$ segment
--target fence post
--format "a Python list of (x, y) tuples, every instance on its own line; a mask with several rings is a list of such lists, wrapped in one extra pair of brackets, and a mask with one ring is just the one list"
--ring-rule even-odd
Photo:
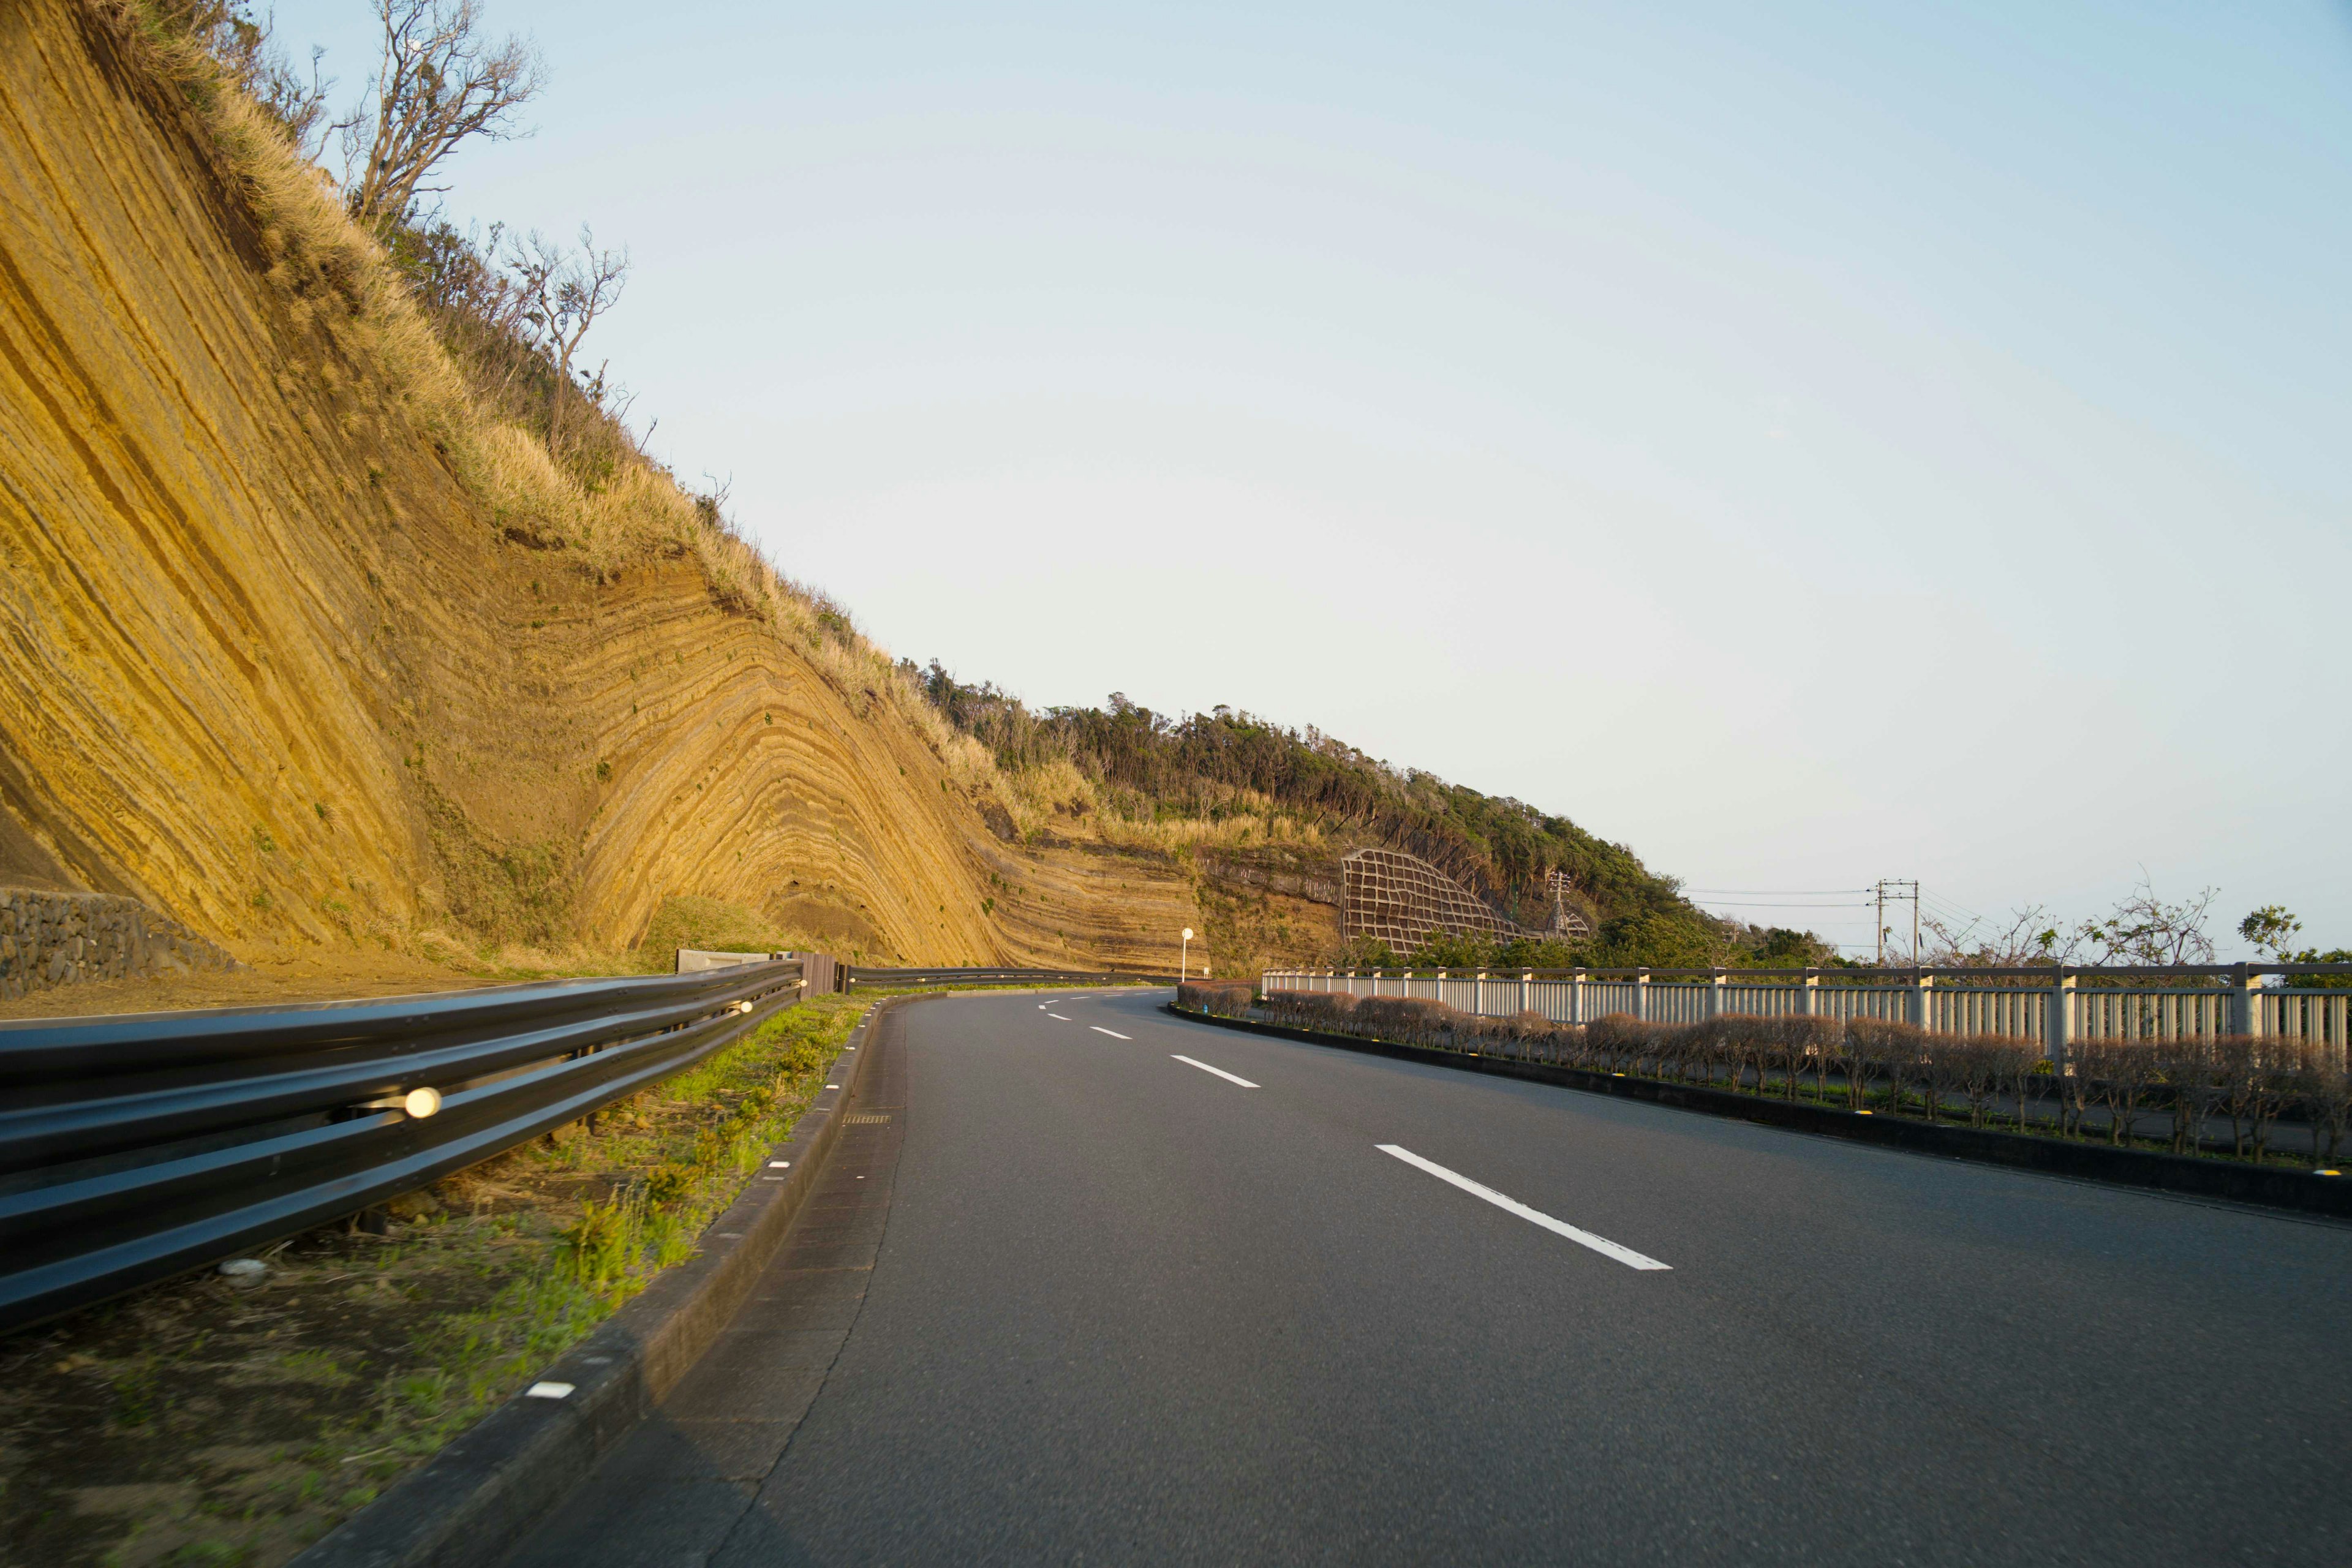
[(1475, 975), (1474, 1009), (1475, 1014), (1482, 1016), (1486, 1015), (1485, 1005), (1485, 988), (1488, 977), (1486, 972), (1479, 971)]
[(1531, 1010), (1531, 1000), (1532, 971), (1522, 973), (1519, 984), (1519, 1005), (1518, 1012), (1522, 1014)]
[(1811, 1016), (1817, 1013), (1820, 973), (1819, 968), (1808, 966), (1805, 971), (1799, 996), (1799, 1010), (1801, 1016)]
[(1922, 973), (1915, 975), (1915, 984), (1910, 1008), (1913, 1023), (1923, 1031), (1933, 1030), (1934, 1024), (1932, 989), (1934, 975)]
[(2260, 1032), (2259, 1001), (2256, 977), (2250, 974), (2248, 963), (2240, 963), (2234, 965), (2230, 979), (2230, 1012), (2231, 1032), (2241, 1037), (2252, 1037)]
[(1710, 976), (1708, 1006), (1710, 1018), (1723, 1016), (1727, 971), (1723, 966), (1714, 966)]
[(2077, 978), (2071, 970), (2062, 966), (2047, 996), (2048, 1016), (2045, 1020), (2046, 1053), (2055, 1074), (2063, 1077), (2065, 1071), (2074, 1023), (2074, 998)]
[(1586, 991), (1588, 973), (1584, 968), (1579, 967), (1573, 971), (1570, 985), (1570, 1016), (1568, 1021), (1580, 1025), (1589, 1021), (1586, 1016)]
[(1649, 1005), (1650, 969), (1644, 965), (1637, 971), (1634, 983), (1635, 1019), (1646, 1022), (1650, 1016)]

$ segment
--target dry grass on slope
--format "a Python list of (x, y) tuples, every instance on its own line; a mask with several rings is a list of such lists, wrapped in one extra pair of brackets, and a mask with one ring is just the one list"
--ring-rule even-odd
[(529, 426), (485, 379), (472, 375), (415, 300), (380, 243), (348, 216), (324, 171), (306, 159), (277, 125), (202, 47), (176, 31), (152, 0), (103, 0), (94, 8), (158, 78), (175, 84), (207, 130), (221, 177), (242, 197), (258, 228), (272, 282), (296, 322), (321, 326), (351, 365), (380, 377), (417, 435), (437, 448), (496, 526), (555, 550), (572, 569), (600, 579), (635, 561), (691, 556), (720, 605), (766, 620), (788, 644), (802, 651), (863, 717), (885, 702), (905, 717), (968, 789), (994, 784), (989, 755), (947, 725), (890, 656), (859, 633), (839, 605), (787, 577), (732, 530), (711, 500), (688, 494), (611, 414), (574, 394), (568, 422), (591, 427), (557, 444)]

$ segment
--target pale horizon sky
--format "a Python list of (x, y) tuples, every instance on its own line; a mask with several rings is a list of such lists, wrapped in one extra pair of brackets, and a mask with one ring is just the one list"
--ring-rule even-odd
[[(2317, 945), (2352, 945), (2352, 849), (2337, 828), (2352, 753), (2339, 700), (2352, 668), (2335, 600), (2351, 566), (2352, 8), (2342, 4), (1597, 5), (673, 5), (483, 1), (491, 26), (532, 35), (551, 71), (530, 140), (468, 150), (453, 169), (450, 215), (630, 246), (630, 291), (585, 351), (638, 394), (635, 420), (686, 482), (731, 476), (734, 515), (786, 573), (837, 595), (883, 646), (1051, 706), (1129, 698), (1171, 713), (1229, 704), (1571, 818), (1696, 889), (1778, 896), (1915, 876), (1945, 906), (1991, 916), (2032, 901), (2070, 921), (2102, 912), (2145, 876), (2168, 898), (2215, 886), (2217, 938), (2256, 904), (2286, 903)], [(357, 0), (278, 6), (294, 53), (320, 42), (347, 102), (373, 67), (372, 17)], [(1868, 913), (1713, 895), (1703, 905), (1866, 943)]]

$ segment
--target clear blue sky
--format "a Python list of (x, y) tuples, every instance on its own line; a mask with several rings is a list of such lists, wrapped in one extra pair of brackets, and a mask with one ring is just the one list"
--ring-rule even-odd
[[(2217, 884), (2224, 925), (2258, 902), (2288, 903), (2321, 942), (2352, 944), (2347, 586), (2352, 584), (2352, 12), (2341, 5), (627, 5), (484, 0), (492, 25), (534, 35), (552, 70), (533, 139), (463, 156), (451, 212), (629, 244), (637, 268), (622, 310), (593, 339), (683, 479), (731, 475), (740, 519), (786, 572), (835, 592), (886, 647), (1054, 704), (1129, 697), (1170, 711), (1231, 703), (1572, 817), (1700, 889), (1810, 890), (1916, 875), (1937, 900), (1991, 914), (2027, 900), (2095, 914), (2146, 873), (2170, 896)], [(278, 9), (286, 41), (330, 45), (327, 68), (354, 97), (373, 58), (364, 5), (307, 0)], [(1785, 918), (1860, 942), (1872, 922), (1858, 910), (1792, 910)]]

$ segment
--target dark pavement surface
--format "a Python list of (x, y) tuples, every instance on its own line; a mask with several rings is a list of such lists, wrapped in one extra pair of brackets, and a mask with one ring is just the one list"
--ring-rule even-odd
[[(521, 1554), (517, 1565), (1139, 1562), (2093, 1563), (2338, 1562), (2352, 1542), (2352, 1228), (1865, 1148), (1668, 1110), (1220, 1030), (1167, 1018), (1157, 990), (1066, 1001), (1008, 994), (928, 1002), (896, 1014), (826, 1178), (736, 1328)], [(1669, 1268), (1640, 1272), (1381, 1151), (1389, 1143)], [(1248, 1089), (1171, 1058), (1178, 1053), (1255, 1082)]]

